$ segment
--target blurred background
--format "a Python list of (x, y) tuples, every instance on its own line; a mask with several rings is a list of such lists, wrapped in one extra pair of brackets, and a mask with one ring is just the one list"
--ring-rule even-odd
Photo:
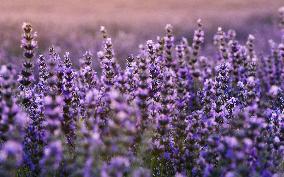
[(39, 53), (46, 51), (49, 46), (53, 45), (58, 46), (58, 50), (62, 52), (66, 51), (70, 51), (75, 61), (87, 50), (92, 50), (95, 54), (101, 47), (101, 39), (99, 31), (101, 25), (105, 26), (113, 40), (117, 57), (122, 59), (133, 53), (135, 54), (138, 50), (138, 45), (149, 39), (155, 40), (157, 35), (161, 36), (164, 35), (164, 26), (169, 23), (174, 26), (174, 32), (177, 40), (184, 36), (191, 40), (193, 31), (196, 26), (195, 22), (198, 18), (202, 18), (206, 34), (206, 41), (212, 43), (213, 34), (217, 31), (217, 26), (222, 26), (224, 30), (233, 29), (237, 30), (237, 38), (244, 41), (249, 33), (253, 34), (261, 37), (258, 43), (261, 47), (265, 47), (263, 40), (267, 40), (271, 38), (277, 39), (276, 31), (277, 15), (278, 8), (284, 5), (283, 0), (184, 0), (109, 0), (105, 1), (101, 0), (49, 0), (45, 1), (37, 0), (0, 0), (0, 62), (17, 62), (19, 56), (21, 56), (20, 42), (21, 34), (21, 27), (23, 22), (30, 22), (38, 33), (39, 47)]

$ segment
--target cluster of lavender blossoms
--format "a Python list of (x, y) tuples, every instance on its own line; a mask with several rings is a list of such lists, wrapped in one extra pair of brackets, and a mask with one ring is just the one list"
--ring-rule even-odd
[[(88, 50), (81, 58), (79, 67), (72, 65), (72, 56), (67, 51), (63, 56), (53, 45), (46, 53), (37, 54), (36, 34), (30, 24), (24, 22), (21, 46), (24, 51), (23, 69), (19, 74), (13, 65), (0, 65), (0, 176), (35, 176), (47, 177), (51, 176), (118, 177), (129, 176), (133, 177), (168, 176), (183, 177), (187, 176), (198, 177), (284, 177), (284, 86), (282, 82), (284, 78), (284, 9), (281, 7), (279, 25), (281, 29), (280, 42), (269, 41), (271, 48), (270, 53), (260, 55), (255, 46), (257, 40), (253, 35), (249, 35), (245, 43), (238, 41), (234, 30), (224, 31), (220, 26), (214, 36), (215, 56), (202, 56), (201, 52), (204, 45), (204, 32), (201, 20), (197, 20), (197, 27), (190, 43), (185, 37), (180, 41), (175, 40), (173, 27), (167, 24), (164, 36), (140, 45), (140, 52), (136, 55), (130, 55), (125, 61), (125, 66), (121, 66), (116, 58), (112, 42), (105, 27), (101, 27), (103, 44), (101, 50), (95, 56)], [(97, 57), (101, 66), (100, 75), (94, 70), (93, 63)]]

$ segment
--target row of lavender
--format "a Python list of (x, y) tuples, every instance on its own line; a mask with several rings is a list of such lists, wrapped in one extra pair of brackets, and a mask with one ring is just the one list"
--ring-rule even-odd
[[(284, 171), (284, 83), (284, 40), (278, 44), (270, 40), (271, 54), (257, 56), (254, 45), (255, 38), (250, 34), (245, 45), (236, 40), (236, 33), (232, 30), (225, 32), (219, 27), (213, 41), (217, 48), (218, 55), (206, 57), (199, 54), (205, 38), (200, 19), (198, 25), (194, 33), (192, 45), (185, 40), (175, 42), (171, 25), (166, 25), (166, 35), (140, 46), (140, 53), (136, 56), (129, 56), (126, 60), (126, 68), (122, 68), (115, 59), (112, 43), (104, 27), (100, 27), (103, 38), (103, 48), (97, 54), (102, 70), (100, 77), (93, 68), (93, 56), (89, 51), (82, 57), (80, 69), (75, 69), (67, 52), (62, 58), (52, 46), (46, 55), (35, 56), (36, 36), (30, 24), (25, 23), (23, 27), (22, 46), (25, 60), (20, 74), (10, 65), (1, 65), (0, 92), (0, 176), (101, 176), (105, 177), (112, 176), (118, 177), (127, 176), (139, 177), (158, 176), (223, 176), (227, 177), (248, 176), (282, 176)], [(280, 25), (284, 32), (284, 8), (280, 12)], [(38, 63), (38, 76), (34, 74), (34, 62)]]

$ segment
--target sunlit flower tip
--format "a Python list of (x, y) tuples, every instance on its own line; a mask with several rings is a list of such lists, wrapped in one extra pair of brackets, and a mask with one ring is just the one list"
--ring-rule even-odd
[(199, 18), (197, 21), (198, 26), (201, 27), (202, 25), (202, 20)]
[(255, 39), (255, 37), (251, 34), (249, 34), (248, 39), (252, 41), (256, 40)]
[(236, 31), (232, 29), (229, 29), (228, 32), (228, 36), (231, 38), (229, 39), (234, 39), (236, 36)]
[(250, 83), (248, 84), (255, 83), (255, 78), (252, 76), (251, 76), (247, 78), (247, 82)]
[(284, 15), (284, 6), (283, 6), (279, 8), (278, 11), (279, 13)]
[(106, 30), (105, 26), (100, 26), (100, 30), (101, 32), (105, 32)]
[(173, 26), (171, 24), (167, 24), (165, 28), (168, 33), (171, 33), (173, 30)]
[(157, 41), (161, 41), (163, 39), (159, 36), (156, 37)]
[(32, 32), (32, 25), (30, 23), (26, 22), (24, 22), (22, 26), (22, 29), (26, 32), (24, 33), (28, 33)]
[(70, 53), (69, 52), (65, 52), (64, 57), (67, 58), (69, 57)]
[(104, 53), (102, 51), (98, 51), (100, 52), (97, 52), (97, 56), (100, 58), (103, 58), (104, 57)]
[(276, 143), (280, 143), (281, 142), (279, 137), (277, 136), (275, 137), (274, 138), (274, 142)]
[(281, 53), (283, 56), (284, 52), (284, 43), (280, 43), (278, 47), (278, 49), (281, 50), (279, 51), (283, 53)]
[(188, 47), (188, 42), (187, 38), (183, 37), (182, 40), (182, 44), (184, 48)]
[(83, 56), (87, 57), (91, 57), (92, 56), (92, 52), (90, 51), (86, 51)]
[(277, 96), (280, 91), (280, 88), (276, 85), (272, 85), (269, 91), (269, 95), (273, 97)]
[(107, 38), (106, 41), (107, 46), (108, 45), (112, 45), (112, 41), (111, 38)]
[(152, 40), (147, 40), (146, 44), (149, 46), (149, 45), (153, 45), (154, 44)]
[(0, 75), (3, 76), (3, 74), (7, 73), (8, 69), (7, 70), (7, 65), (2, 65), (0, 69)]
[(145, 49), (143, 44), (139, 44), (139, 48), (140, 50), (144, 50)]

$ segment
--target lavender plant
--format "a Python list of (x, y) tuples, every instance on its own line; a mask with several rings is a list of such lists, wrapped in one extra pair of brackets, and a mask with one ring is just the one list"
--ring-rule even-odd
[[(250, 34), (245, 42), (239, 39), (235, 30), (225, 31), (219, 27), (213, 41), (217, 49), (212, 56), (202, 49), (210, 44), (204, 42), (204, 32), (201, 20), (197, 20), (197, 29), (193, 32), (192, 43), (186, 38), (175, 37), (172, 25), (166, 25), (166, 35), (147, 42), (140, 46), (137, 55), (129, 54), (126, 60), (116, 59), (112, 41), (104, 26), (100, 30), (103, 40), (102, 49), (97, 54), (101, 70), (95, 70), (93, 64), (96, 58), (88, 51), (81, 57), (79, 68), (72, 61), (68, 51), (62, 56), (61, 51), (51, 47), (40, 55), (35, 54), (37, 43), (31, 25), (25, 22), (23, 27), (22, 46), (25, 60), (21, 72), (17, 72), (13, 65), (1, 65), (0, 70), (0, 176), (51, 176), (120, 177), (124, 176), (143, 177), (155, 176), (232, 177), (281, 177), (284, 173), (284, 86), (282, 82), (284, 74), (284, 47), (283, 40), (269, 40), (269, 50), (262, 50), (257, 47), (260, 38)], [(283, 8), (281, 8), (279, 22), (281, 30), (283, 31)], [(118, 61), (126, 61), (126, 66), (120, 65)], [(38, 69), (34, 63), (34, 58), (37, 58)], [(280, 32), (279, 39), (284, 36)], [(215, 50), (210, 45), (209, 50)]]

